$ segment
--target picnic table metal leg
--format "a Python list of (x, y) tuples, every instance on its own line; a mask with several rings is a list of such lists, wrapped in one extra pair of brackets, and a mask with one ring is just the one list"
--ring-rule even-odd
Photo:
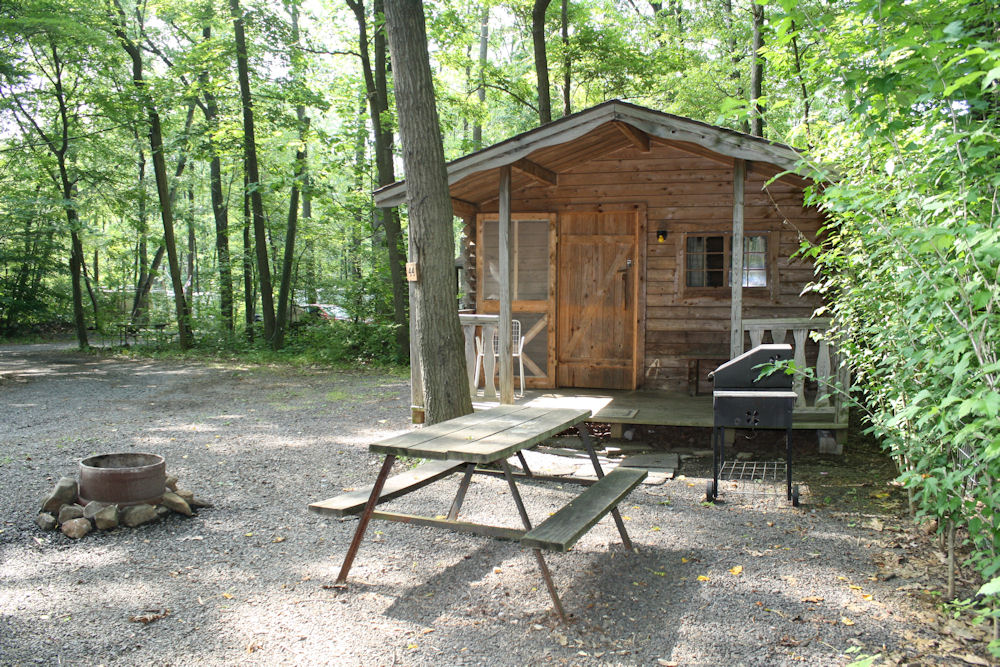
[(524, 453), (518, 450), (517, 456), (523, 468), (525, 476), (531, 478), (533, 475), (523, 454)]
[[(566, 615), (551, 575), (540, 549), (534, 547), (533, 551), (544, 581), (560, 620), (564, 623), (568, 622)], [(532, 526), (509, 465), (506, 460), (502, 460), (501, 465), (519, 514), (526, 530), (530, 531)]]
[[(593, 465), (597, 478), (602, 479), (604, 474), (595, 450), (593, 444), (593, 439), (585, 422), (577, 426), (579, 436), (587, 451)], [(615, 522), (626, 549), (631, 552), (634, 548), (628, 535), (622, 518), (616, 505), (610, 512)]]
[(336, 582), (338, 586), (346, 583), (346, 579), (360, 545), (362, 541), (373, 512), (395, 459), (395, 455), (389, 454), (386, 458), (374, 485), (368, 501), (362, 513), (354, 536), (350, 545)]
[(465, 465), (465, 471), (464, 475), (452, 504), (447, 518), (453, 521), (457, 519), (459, 513), (476, 466), (474, 462)]

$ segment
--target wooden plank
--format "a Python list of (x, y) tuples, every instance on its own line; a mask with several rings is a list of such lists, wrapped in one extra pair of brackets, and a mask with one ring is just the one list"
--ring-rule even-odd
[(545, 414), (477, 442), (473, 441), (451, 445), (447, 457), (467, 462), (488, 463), (511, 456), (518, 451), (528, 448), (550, 437), (584, 421), (591, 415), (590, 410), (564, 409), (544, 409)]
[(612, 510), (627, 494), (646, 478), (648, 474), (646, 470), (619, 466), (595, 484), (586, 489), (582, 494), (521, 538), (521, 543), (525, 546), (563, 552), (567, 551), (592, 527), (606, 514)]
[(513, 528), (446, 519), (441, 519), (401, 513), (391, 512), (375, 511), (371, 514), (373, 519), (387, 520), (415, 525), (448, 529), (457, 532), (513, 541), (519, 540), (525, 535), (525, 530)]
[(645, 153), (649, 152), (651, 148), (649, 135), (627, 123), (616, 120), (613, 124), (635, 148)]
[(530, 177), (545, 186), (554, 186), (558, 184), (558, 177), (557, 173), (540, 165), (528, 159), (521, 159), (512, 163), (512, 167)]
[[(566, 410), (534, 407), (523, 407), (517, 411), (504, 414), (491, 411), (479, 414), (490, 415), (469, 426), (448, 433), (427, 441), (401, 448), (385, 443), (378, 443), (369, 447), (372, 452), (437, 459), (450, 459), (472, 461), (480, 463), (489, 462), (504, 457), (502, 453), (513, 445), (520, 444), (514, 449), (527, 447), (549, 436), (535, 433), (538, 429), (548, 426), (548, 422), (535, 422), (540, 418), (550, 416), (553, 423), (563, 424), (562, 430), (587, 418), (590, 411), (582, 410)], [(468, 448), (475, 445), (475, 456), (466, 456), (460, 452), (472, 450)], [(512, 436), (508, 433), (519, 427)], [(492, 454), (494, 450), (501, 453)]]
[[(450, 461), (431, 461), (390, 478), (386, 481), (377, 503), (380, 504), (410, 493), (450, 475), (464, 465), (462, 462)], [(337, 516), (343, 516), (359, 513), (365, 506), (371, 493), (373, 485), (368, 486), (308, 505), (309, 510), (322, 514), (331, 514)]]
[(473, 413), (428, 426), (380, 441), (371, 445), (369, 449), (375, 453), (403, 455), (408, 456), (408, 448), (479, 423), (484, 419), (483, 415), (496, 416), (530, 409), (525, 405), (518, 406), (499, 406), (484, 412)]

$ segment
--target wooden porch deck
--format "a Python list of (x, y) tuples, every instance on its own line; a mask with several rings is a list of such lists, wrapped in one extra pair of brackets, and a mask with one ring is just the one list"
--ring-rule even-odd
[[(568, 388), (558, 389), (527, 390), (524, 397), (515, 399), (516, 403), (540, 407), (590, 409), (594, 415), (587, 421), (606, 423), (699, 427), (711, 428), (713, 424), (713, 403), (711, 395), (691, 396), (684, 393), (648, 390), (595, 390)], [(839, 430), (848, 428), (846, 423), (838, 424), (828, 412), (818, 414), (812, 409), (795, 410), (793, 429), (814, 429)], [(486, 401), (480, 395), (473, 398), (474, 407), (479, 410), (499, 405), (494, 401)]]

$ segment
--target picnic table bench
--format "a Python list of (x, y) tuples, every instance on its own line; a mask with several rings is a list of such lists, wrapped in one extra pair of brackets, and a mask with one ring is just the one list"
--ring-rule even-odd
[[(591, 415), (589, 410), (534, 408), (519, 406), (501, 406), (443, 422), (372, 444), (369, 451), (386, 456), (381, 469), (373, 485), (308, 505), (311, 511), (338, 516), (361, 514), (360, 520), (337, 579), (338, 586), (344, 584), (371, 519), (397, 521), (516, 541), (532, 549), (558, 615), (565, 622), (566, 616), (541, 550), (566, 552), (602, 518), (609, 513), (613, 516), (624, 545), (631, 552), (632, 545), (617, 507), (618, 503), (648, 475), (645, 469), (618, 467), (605, 476), (593, 446), (593, 442), (584, 422)], [(574, 425), (593, 464), (597, 479), (559, 511), (533, 527), (517, 486), (516, 479), (552, 479), (531, 473), (521, 452)], [(488, 471), (478, 468), (482, 464), (499, 464), (524, 529), (457, 520), (473, 474)], [(446, 518), (422, 516), (374, 510), (377, 505), (402, 496), (460, 471), (464, 473)], [(426, 463), (390, 478), (389, 473), (397, 455), (430, 460)], [(516, 455), (520, 458), (524, 472), (516, 475), (506, 461)], [(576, 481), (559, 477), (561, 483)]]

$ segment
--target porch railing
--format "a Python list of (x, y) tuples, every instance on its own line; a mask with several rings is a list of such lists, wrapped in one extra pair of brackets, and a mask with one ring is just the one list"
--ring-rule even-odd
[(476, 357), (477, 357), (475, 343), (477, 327), (481, 327), (481, 333), (484, 349), (483, 361), (484, 373), (484, 386), (483, 399), (493, 401), (498, 400), (497, 390), (493, 380), (496, 367), (496, 359), (493, 353), (492, 342), (499, 324), (499, 316), (484, 314), (459, 314), (460, 322), (464, 333), (468, 380), (470, 395), (475, 399), (478, 395), (478, 388), (475, 381)]
[(847, 390), (850, 378), (849, 369), (826, 340), (819, 340), (815, 352), (807, 355), (807, 342), (812, 340), (812, 333), (826, 331), (830, 325), (829, 318), (777, 318), (773, 319), (743, 319), (743, 329), (749, 336), (751, 348), (766, 342), (785, 343), (790, 335), (793, 349), (793, 359), (797, 369), (814, 368), (816, 383), (815, 391), (807, 391), (804, 375), (796, 374), (793, 384), (793, 389), (797, 395), (795, 410), (798, 414), (830, 415), (835, 424), (846, 424), (848, 420), (848, 406), (840, 390)]

